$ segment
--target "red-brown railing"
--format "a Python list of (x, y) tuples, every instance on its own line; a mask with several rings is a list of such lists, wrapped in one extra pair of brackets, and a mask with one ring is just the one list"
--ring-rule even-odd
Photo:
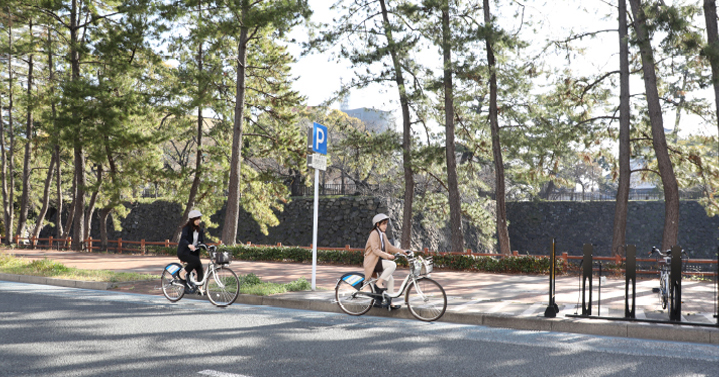
[[(119, 253), (128, 252), (138, 252), (145, 256), (147, 246), (175, 247), (178, 243), (167, 240), (163, 242), (141, 240), (137, 241), (130, 241), (119, 238), (115, 240), (108, 239), (108, 250)], [(14, 240), (17, 245), (23, 244), (35, 248), (42, 248), (62, 250), (69, 250), (72, 246), (72, 237), (60, 239), (51, 237), (45, 238), (24, 238), (16, 236)], [(490, 253), (473, 253), (470, 248), (463, 252), (447, 252), (431, 251), (425, 247), (422, 252), (438, 255), (461, 255), (484, 256), (499, 258), (520, 256), (519, 251), (513, 251), (510, 256)], [(564, 272), (568, 270), (570, 260), (582, 260), (584, 256), (571, 256), (564, 252), (556, 258), (562, 263)], [(619, 267), (626, 259), (618, 255), (611, 257), (594, 256), (592, 260), (612, 262)], [(89, 238), (85, 241), (88, 250), (101, 250), (101, 240)], [(365, 248), (351, 248), (349, 244), (342, 247), (318, 247), (317, 250), (334, 250), (363, 251)], [(684, 264), (716, 264), (718, 260), (704, 259), (688, 259)], [(682, 273), (688, 275), (715, 276), (716, 272), (699, 272), (687, 271)], [(280, 242), (275, 245), (260, 245), (247, 242), (245, 246), (260, 247), (283, 246)], [(657, 270), (637, 270), (637, 274), (657, 274)], [(637, 258), (636, 262), (655, 262), (655, 258)], [(520, 255), (538, 258), (549, 258), (543, 255), (535, 256), (528, 254)], [(305, 249), (313, 249), (309, 246), (292, 246)], [(624, 269), (613, 270), (624, 274)], [(138, 245), (135, 247), (125, 247), (129, 245)], [(5, 238), (0, 237), (0, 242)], [(109, 244), (115, 244), (114, 248)], [(716, 267), (711, 270), (716, 271)]]

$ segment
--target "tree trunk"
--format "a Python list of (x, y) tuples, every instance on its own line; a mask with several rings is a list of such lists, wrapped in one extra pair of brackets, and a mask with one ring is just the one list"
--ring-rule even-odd
[[(496, 222), (499, 251), (501, 255), (510, 255), (511, 251), (507, 223), (507, 216), (505, 198), (505, 181), (503, 161), (499, 132), (497, 105), (497, 90), (496, 67), (495, 57), (493, 51), (493, 45), (491, 33), (486, 36), (486, 47), (487, 51), (488, 67), (490, 71), (490, 96), (489, 115), (495, 171), (495, 177), (496, 193), (495, 197), (496, 205)], [(483, 6), (485, 27), (491, 26), (491, 18), (489, 4), (489, 0), (484, 0)]]
[[(85, 192), (86, 186), (85, 157), (82, 143), (83, 139), (80, 127), (77, 126), (74, 144), (74, 164), (75, 186), (73, 230), (73, 238), (72, 249), (79, 251), (84, 250), (85, 220)], [(75, 82), (80, 80), (80, 63), (78, 30), (78, 0), (72, 0), (70, 18), (70, 46), (71, 80)], [(73, 118), (79, 121), (79, 114), (73, 114)]]
[[(197, 110), (197, 145), (195, 167), (194, 176), (185, 209), (172, 237), (172, 242), (179, 242), (183, 226), (187, 222), (189, 212), (195, 207), (197, 195), (201, 179), (202, 159), (202, 142), (204, 119), (202, 113), (202, 106), (200, 103)], [(202, 97), (205, 89), (205, 84), (202, 80), (203, 64), (203, 46), (200, 42), (198, 49), (197, 57), (198, 71), (198, 97)], [(202, 15), (201, 8), (201, 4), (198, 4), (198, 18), (201, 19)]]
[[(233, 132), (233, 139), (230, 170), (229, 191), (222, 233), (222, 242), (227, 245), (235, 245), (237, 237), (237, 233), (241, 193), (241, 173), (243, 126), (243, 115), (245, 100), (246, 51), (248, 39), (248, 28), (242, 27), (240, 35), (240, 40), (238, 46), (237, 80), (236, 87), (236, 101)], [(243, 20), (248, 9), (243, 8), (242, 14)]]
[(64, 232), (62, 238), (68, 237), (72, 228), (71, 228), (74, 223), (75, 204), (73, 199), (77, 196), (76, 181), (77, 176), (73, 176), (73, 181), (71, 193), (71, 197), (72, 201), (68, 207), (69, 209), (68, 217), (64, 228)]
[(640, 49), (649, 116), (652, 130), (653, 146), (656, 155), (663, 186), (665, 198), (665, 211), (664, 228), (662, 240), (662, 251), (677, 245), (679, 224), (679, 206), (678, 185), (668, 153), (668, 149), (664, 132), (662, 112), (658, 93), (653, 52), (646, 27), (646, 16), (643, 10), (640, 0), (630, 0), (631, 6), (635, 21), (634, 26), (637, 36)]
[[(55, 173), (57, 177), (56, 182), (57, 201), (56, 208), (57, 212), (56, 219), (56, 238), (63, 238), (63, 226), (62, 222), (63, 204), (61, 166), (59, 142), (59, 135), (56, 135), (57, 140), (53, 150), (53, 155), (55, 159), (56, 163), (55, 167), (56, 171)], [(54, 98), (55, 79), (54, 74), (53, 53), (52, 30), (47, 33), (48, 42), (47, 42), (49, 83), (50, 89), (50, 97)], [(51, 112), (53, 125), (55, 124), (56, 116), (56, 106), (54, 100), (51, 103)], [(49, 248), (53, 248), (51, 244)]]
[(38, 216), (34, 230), (32, 236), (34, 238), (38, 238), (46, 215), (49, 207), (50, 195), (50, 188), (52, 183), (52, 179), (54, 174), (54, 166), (56, 162), (56, 156), (53, 152), (44, 185), (44, 189), (42, 203), (42, 207)]
[[(5, 200), (5, 192), (6, 188), (5, 183), (6, 163), (5, 159), (4, 136), (4, 122), (2, 102), (2, 96), (0, 96), (0, 147), (2, 150), (2, 157), (0, 157), (0, 163), (1, 167), (0, 169), (2, 177), (2, 188), (3, 200)], [(5, 232), (6, 240), (6, 242), (8, 238), (7, 236), (7, 232)], [(5, 218), (3, 214), (3, 223), (5, 223)], [(4, 204), (3, 208), (3, 212), (6, 207)]]
[(109, 216), (112, 211), (112, 207), (103, 208), (100, 212), (100, 227), (101, 251), (107, 251), (108, 245), (107, 225), (107, 221)]
[(449, 7), (446, 0), (442, 10), (442, 42), (444, 73), (444, 81), (446, 144), (447, 176), (449, 193), (451, 244), (451, 251), (460, 252), (464, 251), (464, 241), (461, 217), (461, 206), (456, 169), (454, 118), (453, 97), (452, 69), (449, 15)]
[[(33, 125), (33, 107), (32, 92), (34, 68), (34, 54), (30, 53), (28, 57), (27, 92), (28, 103), (27, 107), (26, 130), (26, 140), (24, 154), (21, 201), (20, 208), (20, 212), (16, 234), (22, 237), (25, 230), (29, 208), (30, 183), (32, 155)], [(28, 28), (31, 43), (33, 40), (33, 25), (31, 20)]]
[(97, 173), (97, 188), (92, 194), (88, 205), (87, 212), (85, 219), (85, 231), (83, 239), (84, 240), (91, 238), (91, 223), (95, 208), (97, 196), (99, 191), (102, 184), (103, 176), (103, 165), (97, 165), (98, 168)]
[(715, 105), (717, 120), (717, 126), (719, 129), (719, 33), (717, 23), (717, 13), (715, 0), (704, 0), (704, 9), (706, 25), (708, 45), (706, 49), (706, 54), (709, 58), (712, 71), (712, 81), (715, 97)]
[[(5, 145), (4, 129), (0, 128), (0, 141), (2, 149), (2, 180), (3, 202), (3, 213), (6, 239), (5, 240), (6, 244), (12, 244), (12, 232), (14, 221), (14, 210), (13, 206), (14, 200), (14, 133), (13, 110), (14, 105), (13, 90), (13, 85), (14, 75), (12, 63), (13, 58), (12, 54), (13, 46), (13, 23), (12, 16), (8, 10), (5, 11), (8, 16), (8, 74), (8, 97), (9, 101), (8, 108), (8, 126), (9, 146)], [(4, 127), (4, 123), (0, 127)], [(5, 151), (8, 151), (6, 156)]]
[(400, 59), (398, 52), (398, 47), (395, 43), (390, 24), (385, 0), (380, 0), (381, 9), (382, 11), (384, 32), (387, 39), (388, 49), (391, 56), (395, 73), (395, 82), (398, 89), (403, 121), (403, 140), (402, 144), (403, 152), (403, 165), (405, 186), (401, 241), (401, 247), (407, 249), (411, 247), (412, 213), (412, 209), (414, 194), (414, 183), (411, 159), (411, 124), (409, 108), (409, 101), (403, 76)]
[(619, 174), (618, 187), (616, 199), (612, 246), (611, 255), (624, 255), (623, 248), (626, 242), (626, 230), (628, 206), (628, 198), (630, 187), (631, 170), (630, 163), (630, 122), (629, 85), (628, 36), (626, 0), (619, 0), (619, 14), (620, 80), (619, 153)]

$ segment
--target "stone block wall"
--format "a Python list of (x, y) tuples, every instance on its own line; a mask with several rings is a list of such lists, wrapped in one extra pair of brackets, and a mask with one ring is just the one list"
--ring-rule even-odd
[[(609, 256), (611, 252), (615, 202), (598, 201), (596, 202), (517, 202), (507, 203), (511, 248), (521, 253), (540, 254), (548, 254), (551, 247), (552, 238), (556, 239), (556, 253), (567, 252), (571, 255), (581, 255), (583, 243), (591, 243), (594, 247), (595, 255)], [(719, 245), (719, 217), (708, 217), (703, 207), (695, 201), (681, 201), (680, 208), (679, 244), (686, 250), (691, 250), (690, 257), (714, 259)], [(648, 253), (653, 246), (661, 247), (664, 218), (664, 202), (630, 201), (628, 206), (626, 243), (636, 245), (638, 254)]]
[[(545, 255), (549, 253), (552, 238), (556, 238), (558, 253), (567, 252), (571, 255), (581, 255), (583, 243), (594, 244), (595, 255), (610, 255), (613, 228), (614, 202), (509, 202), (507, 206), (511, 248), (522, 253)], [(371, 219), (377, 213), (386, 213), (391, 219), (387, 236), (399, 240), (403, 201), (369, 197), (349, 196), (345, 197), (320, 199), (318, 245), (323, 246), (364, 248), (371, 226)], [(291, 246), (309, 246), (312, 242), (313, 198), (296, 198), (284, 206), (284, 211), (276, 213), (281, 224), (269, 229), (269, 235), (264, 235), (249, 213), (241, 211), (238, 230), (238, 242), (261, 244), (281, 244)], [(169, 240), (183, 211), (180, 205), (162, 201), (149, 203), (129, 203), (130, 214), (122, 221), (123, 231), (116, 231), (108, 224), (109, 239), (160, 241)], [(714, 258), (719, 244), (719, 217), (709, 218), (701, 205), (693, 201), (682, 201), (680, 207), (680, 227), (679, 242), (695, 258)], [(652, 246), (660, 246), (664, 216), (664, 202), (631, 201), (628, 208), (627, 243), (636, 245), (639, 253), (648, 252)], [(446, 224), (434, 224), (423, 221), (423, 214), (416, 214), (413, 220), (413, 249), (427, 247), (433, 250), (448, 251), (450, 247), (450, 233)], [(466, 247), (476, 252), (492, 252), (479, 245), (479, 230), (464, 223)], [(215, 223), (222, 224), (225, 212), (223, 208), (211, 217)], [(92, 227), (92, 238), (99, 238), (99, 222), (95, 216)], [(42, 238), (54, 233), (54, 227), (48, 225), (41, 234)], [(221, 228), (208, 230), (212, 237), (219, 238)], [(49, 220), (54, 223), (54, 214)]]

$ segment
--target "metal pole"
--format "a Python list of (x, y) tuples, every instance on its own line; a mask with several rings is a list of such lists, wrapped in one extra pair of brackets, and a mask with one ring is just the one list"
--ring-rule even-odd
[(312, 264), (312, 269), (311, 288), (314, 292), (316, 289), (316, 276), (317, 254), (317, 249), (318, 217), (318, 208), (319, 186), (319, 169), (315, 169), (314, 184), (314, 204), (313, 221)]
[(601, 317), (601, 293), (602, 273), (602, 263), (601, 261), (597, 264), (599, 264), (599, 276), (598, 295), (598, 302), (597, 315)]

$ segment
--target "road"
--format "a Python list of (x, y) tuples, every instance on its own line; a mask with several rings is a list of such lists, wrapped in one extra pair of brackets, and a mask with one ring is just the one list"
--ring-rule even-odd
[(240, 377), (291, 376), (347, 376), (370, 375), (397, 376), (610, 376), (640, 375), (647, 376), (719, 376), (719, 346), (700, 344), (641, 340), (561, 333), (523, 331), (443, 323), (424, 323), (414, 320), (398, 320), (235, 304), (228, 308), (217, 308), (202, 300), (183, 300), (175, 305), (160, 297), (126, 293), (0, 282), (0, 376), (196, 376)]

